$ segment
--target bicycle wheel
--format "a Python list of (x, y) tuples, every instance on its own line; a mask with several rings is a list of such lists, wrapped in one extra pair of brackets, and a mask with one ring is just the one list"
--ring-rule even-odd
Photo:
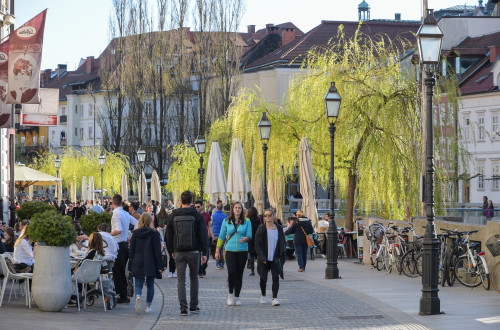
[(446, 250), (442, 259), (441, 270), (440, 269), (441, 274), (440, 283), (441, 281), (441, 286), (444, 287), (447, 282), (448, 276), (447, 266), (449, 262), (449, 254)]
[(401, 259), (401, 267), (402, 271), (406, 276), (411, 277), (418, 277), (419, 275), (417, 268), (417, 263), (416, 261), (417, 253), (419, 253), (412, 249), (406, 252)]
[(478, 273), (472, 263), (473, 262), (469, 262), (468, 256), (463, 256), (458, 258), (456, 263), (454, 267), (455, 276), (458, 281), (462, 284), (468, 287), (478, 287), (481, 283), (481, 279)]
[(493, 286), (498, 293), (500, 293), (500, 262), (498, 262), (493, 268), (490, 274), (490, 279), (493, 285)]
[(385, 261), (385, 265), (386, 271), (389, 275), (392, 271), (393, 267), (393, 256), (391, 252), (387, 250), (385, 250), (385, 255), (384, 253)]
[(477, 259), (478, 263), (478, 267), (477, 265), (479, 275), (483, 286), (486, 290), (489, 290), (490, 288), (490, 278), (488, 273), (486, 272), (487, 266), (485, 266), (485, 262), (483, 258), (479, 258)]
[(447, 278), (447, 282), (448, 286), (453, 286), (455, 282), (455, 278), (454, 267), (455, 264), (457, 259), (457, 255), (456, 254), (452, 254), (451, 256), (450, 254), (450, 258), (446, 265)]
[(381, 246), (380, 248), (382, 249), (379, 254), (376, 258), (376, 267), (378, 271), (380, 271), (386, 267), (385, 260), (386, 262), (385, 253), (385, 247)]

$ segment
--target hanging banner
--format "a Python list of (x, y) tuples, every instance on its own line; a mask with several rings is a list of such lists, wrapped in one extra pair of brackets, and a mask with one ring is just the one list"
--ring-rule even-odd
[(11, 118), (12, 108), (14, 106), (6, 103), (8, 80), (8, 58), (9, 42), (8, 40), (1, 44), (0, 45), (0, 128), (11, 128)]
[(14, 31), (9, 37), (9, 51), (8, 72), (8, 84), (7, 103), (12, 104), (39, 104), (40, 74), (40, 69), (42, 53), (43, 38), (46, 13), (46, 9), (32, 19)]
[(58, 126), (58, 115), (59, 93), (59, 89), (55, 88), (40, 88), (40, 104), (23, 104), (22, 106), (21, 125), (30, 126)]

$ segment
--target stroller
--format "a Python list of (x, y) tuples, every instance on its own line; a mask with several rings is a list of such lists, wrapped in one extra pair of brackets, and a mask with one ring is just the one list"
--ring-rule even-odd
[[(117, 296), (114, 287), (112, 279), (112, 272), (114, 261), (109, 257), (105, 257), (103, 260), (101, 270), (101, 280), (103, 292), (107, 310), (112, 310), (116, 306), (117, 302)], [(101, 290), (98, 284), (95, 284), (92, 289), (88, 291), (87, 296), (87, 300), (86, 302), (87, 306), (93, 306), (95, 301), (99, 298), (101, 294)]]

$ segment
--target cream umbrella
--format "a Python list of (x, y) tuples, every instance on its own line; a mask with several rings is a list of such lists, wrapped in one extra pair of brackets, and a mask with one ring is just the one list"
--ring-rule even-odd
[(151, 200), (157, 201), (161, 202), (161, 186), (159, 178), (157, 172), (154, 170), (152, 174), (151, 181)]
[(215, 205), (217, 202), (217, 200), (221, 200), (224, 204), (227, 202), (226, 193), (226, 180), (223, 162), (218, 142), (212, 142), (209, 158), (207, 169), (205, 185), (205, 193), (209, 195), (209, 202)]
[(283, 219), (282, 207), (284, 204), (285, 185), (282, 170), (278, 173), (274, 173), (270, 171), (269, 173), (268, 188), (268, 196), (270, 205), (276, 209), (276, 215), (278, 219)]
[(16, 164), (14, 168), (14, 175), (15, 187), (22, 190), (32, 185), (43, 186), (49, 185), (53, 185), (63, 180), (58, 178), (25, 166), (26, 165), (20, 164)]
[(76, 181), (74, 181), (72, 182), (71, 183), (70, 191), (71, 195), (71, 202), (74, 203), (76, 202)]
[(302, 197), (302, 206), (301, 208), (305, 216), (310, 219), (314, 227), (318, 217), (315, 203), (314, 174), (312, 165), (311, 148), (308, 140), (304, 134), (300, 142), (299, 153), (299, 184)]
[(255, 151), (254, 151), (252, 159), (251, 185), (251, 189), (252, 195), (254, 199), (254, 206), (258, 211), (259, 214), (263, 214), (264, 210), (264, 198), (263, 183), (262, 174), (257, 171), (255, 164)]
[(140, 177), (141, 182), (138, 185), (140, 191), (139, 192), (139, 200), (141, 204), (145, 202), (146, 204), (148, 201), (148, 191), (146, 179), (144, 172), (141, 173), (141, 179)]
[(250, 186), (246, 164), (241, 143), (239, 139), (233, 137), (232, 142), (229, 164), (228, 169), (227, 192), (231, 194), (231, 199), (234, 201), (239, 201), (243, 203), (247, 202), (248, 198), (248, 193), (250, 190)]
[(122, 176), (121, 191), (121, 195), (123, 200), (127, 200), (128, 202), (128, 186), (126, 174), (123, 174)]
[(94, 185), (94, 181), (93, 176), (91, 176), (89, 177), (89, 181), (88, 188), (89, 186), (88, 193), (88, 199), (94, 201), (96, 200), (95, 195), (95, 191), (94, 193), (95, 188)]
[(87, 196), (88, 192), (86, 176), (83, 176), (82, 181), (82, 185), (81, 190), (82, 188), (81, 196), (81, 200), (82, 200), (84, 204), (88, 198)]

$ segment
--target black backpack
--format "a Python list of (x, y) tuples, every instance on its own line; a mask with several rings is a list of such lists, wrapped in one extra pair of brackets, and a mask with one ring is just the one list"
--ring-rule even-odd
[(194, 234), (195, 218), (193, 215), (182, 215), (173, 217), (173, 221), (174, 233), (178, 252), (179, 251), (191, 251), (195, 250)]

